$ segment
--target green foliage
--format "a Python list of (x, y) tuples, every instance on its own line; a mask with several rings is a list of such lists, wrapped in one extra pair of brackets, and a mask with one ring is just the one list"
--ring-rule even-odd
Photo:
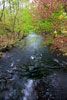
[(45, 40), (47, 41), (43, 43), (49, 45), (50, 44), (54, 44), (56, 42), (52, 39), (54, 38), (49, 38), (51, 39)]
[[(41, 9), (40, 10), (38, 6), (37, 10), (36, 9), (37, 6), (33, 6), (33, 4), (29, 5), (31, 4), (27, 1), (29, 0), (6, 0), (9, 4), (9, 6), (5, 7), (5, 1), (3, 5), (3, 1), (2, 0), (3, 8), (4, 9), (0, 9), (0, 34), (8, 34), (16, 32), (20, 33), (18, 32), (20, 32), (26, 35), (30, 33), (32, 31), (38, 32), (51, 33), (53, 37), (54, 36), (57, 36), (58, 34), (59, 33), (63, 35), (63, 34), (67, 34), (67, 16), (65, 12), (63, 11), (65, 11), (64, 8), (60, 2), (60, 5), (58, 1), (57, 4), (58, 2), (58, 7), (56, 4), (54, 7), (55, 1), (51, 0), (53, 1), (52, 5), (52, 9), (51, 12), (49, 8), (50, 6), (51, 5), (47, 4), (47, 0), (46, 2), (46, 6), (43, 6), (45, 7)], [(24, 7), (22, 6), (23, 4), (23, 2), (25, 6)], [(31, 11), (34, 11), (32, 15), (31, 12)], [(35, 15), (35, 11), (38, 11), (37, 12)], [(37, 19), (38, 20), (35, 20), (33, 19)], [(28, 8), (33, 8), (31, 9)], [(40, 15), (40, 20), (39, 18)], [(21, 6), (20, 4), (21, 2)], [(38, 15), (38, 19), (37, 18)]]
[(52, 32), (51, 32), (54, 37), (57, 37), (59, 35), (66, 35), (67, 33), (67, 19), (66, 15), (67, 17), (66, 12), (65, 13), (63, 7), (62, 9), (57, 11), (57, 12), (52, 13), (51, 17), (50, 15), (50, 20), (52, 23), (52, 27), (51, 25), (52, 29)]
[(30, 31), (34, 31), (33, 21), (31, 16), (30, 13), (29, 9), (25, 8), (27, 9), (24, 9), (21, 16), (22, 16), (21, 21), (22, 19), (22, 27), (21, 25), (22, 30), (25, 34), (29, 34)]
[(41, 31), (46, 32), (51, 32), (51, 25), (52, 23), (47, 20), (43, 21), (45, 20), (39, 20), (37, 23), (36, 31), (37, 30), (39, 32), (43, 32)]
[(1, 21), (0, 22), (4, 24), (0, 24), (0, 34), (7, 34), (16, 32), (20, 32), (26, 34), (26, 35), (29, 34), (30, 31), (34, 31), (34, 29), (32, 17), (30, 14), (30, 10), (27, 8), (23, 7), (23, 6), (20, 6), (20, 2), (21, 4), (22, 5), (23, 5), (24, 2), (24, 5), (29, 7), (31, 5), (25, 0), (21, 0), (17, 1), (19, 0), (15, 0), (9, 1), (11, 0), (6, 0), (9, 4), (9, 6), (5, 7), (4, 5), (3, 9), (0, 9), (0, 19)]
[(0, 33), (1, 35), (6, 34), (10, 34), (10, 31), (8, 27), (5, 23), (1, 22), (0, 23)]
[(51, 21), (56, 21), (59, 17), (62, 13), (63, 15), (64, 9), (60, 10), (62, 11), (59, 11), (52, 13), (51, 17), (50, 15)]

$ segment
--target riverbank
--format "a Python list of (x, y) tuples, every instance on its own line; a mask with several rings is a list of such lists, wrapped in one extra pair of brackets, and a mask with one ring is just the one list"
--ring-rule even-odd
[[(52, 52), (59, 50), (58, 51), (62, 52), (63, 57), (64, 56), (67, 56), (67, 37), (63, 36), (59, 36), (54, 38), (50, 35), (49, 34), (47, 35), (46, 36), (43, 42), (43, 43), (47, 45), (51, 45), (50, 46)], [(18, 44), (19, 41), (25, 37), (24, 34), (19, 34), (19, 35), (16, 33), (8, 35), (0, 35), (0, 59), (4, 51), (5, 52), (9, 50)], [(57, 54), (57, 56), (61, 55), (59, 54), (61, 53)]]
[(2, 56), (3, 52), (5, 52), (9, 50), (13, 47), (16, 46), (16, 45), (19, 41), (25, 37), (24, 34), (19, 34), (19, 35), (16, 33), (8, 35), (0, 35), (0, 58)]
[[(47, 34), (43, 42), (45, 44), (50, 45), (50, 47), (53, 52), (59, 50), (61, 53), (62, 51), (63, 56), (67, 56), (67, 37), (66, 36), (62, 36), (52, 37), (52, 36), (48, 34), (48, 36)], [(60, 55), (59, 53), (58, 56)]]

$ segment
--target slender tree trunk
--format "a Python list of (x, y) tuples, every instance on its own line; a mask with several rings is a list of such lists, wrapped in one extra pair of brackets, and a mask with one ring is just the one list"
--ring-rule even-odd
[(5, 0), (2, 0), (3, 7), (2, 12), (0, 17), (0, 21), (2, 21), (2, 18), (4, 14), (4, 16), (4, 21), (5, 19), (5, 14), (4, 13), (5, 9)]

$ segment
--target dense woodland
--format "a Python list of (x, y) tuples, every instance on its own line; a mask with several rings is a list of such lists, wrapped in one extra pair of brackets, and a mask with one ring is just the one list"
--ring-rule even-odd
[(54, 45), (51, 48), (55, 50), (57, 48), (58, 48), (62, 51), (67, 55), (67, 25), (67, 0), (29, 0), (31, 1), (27, 0), (0, 0), (0, 48), (4, 48), (6, 45), (10, 45), (15, 43), (15, 40), (16, 42), (19, 38), (23, 38), (22, 37), (27, 35), (31, 33), (29, 32), (35, 32), (47, 38), (43, 41), (43, 42), (47, 44), (48, 44), (50, 43)]
[(0, 0), (0, 100), (67, 100), (67, 52), (67, 0)]

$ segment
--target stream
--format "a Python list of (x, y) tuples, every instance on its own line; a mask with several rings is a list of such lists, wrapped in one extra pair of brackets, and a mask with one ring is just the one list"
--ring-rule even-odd
[(42, 44), (43, 39), (44, 38), (34, 33), (29, 35), (23, 40), (15, 47), (3, 54), (2, 58), (0, 60), (0, 100), (67, 100), (67, 68), (66, 70), (67, 62), (67, 57), (60, 57), (60, 58), (56, 56), (56, 53), (52, 53), (49, 47), (45, 45)]

